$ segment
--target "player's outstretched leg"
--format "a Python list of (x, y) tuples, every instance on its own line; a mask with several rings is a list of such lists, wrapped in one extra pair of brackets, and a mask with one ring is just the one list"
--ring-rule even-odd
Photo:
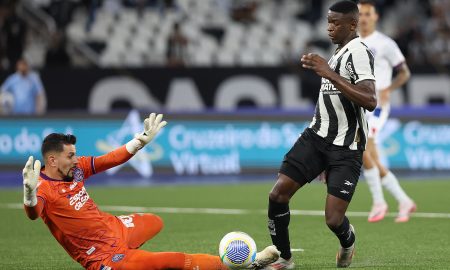
[(175, 252), (151, 252), (143, 250), (128, 250), (124, 257), (124, 259), (118, 263), (109, 265), (107, 265), (113, 269), (126, 270), (164, 270), (168, 269), (175, 270), (229, 270), (221, 261), (219, 256), (215, 256), (206, 254), (190, 254)]
[(290, 247), (289, 232), (288, 228), (290, 221), (290, 216), (289, 203), (290, 199), (302, 185), (283, 174), (279, 174), (279, 177), (269, 196), (268, 219), (269, 217), (268, 224), (269, 232), (273, 243), (280, 252), (280, 257), (277, 261), (264, 269), (294, 269), (295, 266), (293, 261)]
[(351, 264), (355, 248), (355, 233), (352, 225), (350, 224), (348, 219), (345, 215), (349, 202), (329, 194), (327, 196), (325, 212), (326, 223), (329, 228), (336, 235), (340, 242), (340, 247), (338, 253), (336, 257), (336, 263), (337, 267), (347, 267)]

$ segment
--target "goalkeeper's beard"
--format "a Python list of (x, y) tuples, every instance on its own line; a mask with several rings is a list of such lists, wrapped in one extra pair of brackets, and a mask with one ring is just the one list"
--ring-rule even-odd
[(63, 176), (63, 180), (68, 178), (71, 179), (73, 178), (73, 173), (72, 176), (69, 175), (73, 168), (74, 170), (74, 168), (73, 166), (71, 169), (70, 167), (66, 174), (60, 169), (58, 167), (58, 172)]

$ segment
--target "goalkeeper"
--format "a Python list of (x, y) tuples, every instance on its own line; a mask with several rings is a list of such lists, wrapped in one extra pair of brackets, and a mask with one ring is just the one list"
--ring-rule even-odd
[[(53, 235), (71, 257), (87, 269), (98, 270), (124, 270), (129, 269), (138, 270), (143, 269), (217, 270), (228, 269), (221, 262), (220, 257), (204, 254), (190, 254), (175, 252), (153, 252), (137, 249), (143, 244), (155, 236), (163, 228), (163, 223), (160, 217), (152, 214), (136, 214), (116, 216), (101, 211), (90, 197), (84, 186), (84, 181), (90, 176), (128, 161), (138, 151), (151, 141), (168, 122), (162, 120), (162, 114), (157, 115), (153, 113), (144, 120), (144, 131), (123, 146), (99, 157), (76, 157), (76, 137), (71, 135), (52, 133), (44, 139), (41, 150), (45, 165), (41, 169), (41, 163), (30, 156), (23, 170), (24, 200), (24, 205), (27, 216), (33, 220), (41, 217)], [(254, 268), (262, 267), (278, 259), (278, 252), (275, 247), (271, 246), (258, 253), (255, 263)]]

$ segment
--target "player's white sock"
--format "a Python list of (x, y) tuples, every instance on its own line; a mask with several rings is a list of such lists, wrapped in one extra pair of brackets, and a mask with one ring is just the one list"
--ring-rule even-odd
[(409, 197), (402, 188), (399, 183), (395, 175), (390, 171), (389, 171), (387, 175), (384, 176), (381, 180), (382, 185), (393, 195), (396, 200), (400, 203), (410, 202), (411, 200)]
[(369, 187), (369, 189), (372, 195), (373, 200), (373, 204), (384, 204), (386, 203), (384, 197), (378, 168), (375, 165), (373, 168), (369, 169), (364, 169), (364, 175)]

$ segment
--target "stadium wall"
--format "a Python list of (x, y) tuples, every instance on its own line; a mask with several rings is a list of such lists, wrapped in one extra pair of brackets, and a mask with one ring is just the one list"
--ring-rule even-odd
[[(40, 73), (48, 97), (48, 111), (60, 111), (73, 110), (86, 111), (97, 114), (106, 114), (117, 109), (128, 109), (133, 108), (146, 110), (150, 108), (174, 112), (185, 111), (193, 111), (200, 112), (206, 109), (233, 111), (237, 108), (247, 107), (271, 109), (307, 109), (313, 107), (318, 95), (320, 78), (313, 73), (295, 68), (281, 68), (180, 68), (176, 69), (162, 68), (128, 69), (42, 69)], [(393, 106), (402, 106), (406, 104), (418, 107), (434, 104), (450, 104), (450, 77), (433, 73), (425, 73), (422, 69), (420, 73), (414, 73), (406, 88), (402, 91), (394, 91), (392, 98)], [(0, 79), (4, 79), (7, 74), (2, 73)]]

